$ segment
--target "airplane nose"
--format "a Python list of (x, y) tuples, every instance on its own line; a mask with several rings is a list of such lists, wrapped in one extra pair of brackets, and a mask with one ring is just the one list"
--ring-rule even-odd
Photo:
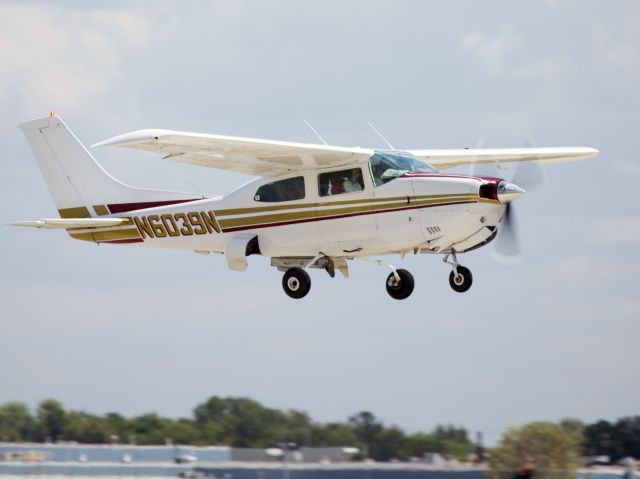
[(497, 197), (499, 202), (504, 204), (509, 203), (515, 200), (524, 194), (525, 190), (514, 184), (503, 181), (501, 181), (498, 186), (497, 193)]

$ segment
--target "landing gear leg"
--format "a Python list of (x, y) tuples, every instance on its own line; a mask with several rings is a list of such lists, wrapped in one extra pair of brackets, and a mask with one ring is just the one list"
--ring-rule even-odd
[[(473, 277), (470, 270), (458, 264), (456, 253), (453, 252), (446, 255), (443, 259), (444, 262), (452, 265), (452, 270), (449, 276), (449, 284), (454, 291), (461, 293), (468, 291), (472, 285)], [(452, 261), (447, 261), (451, 255)]]

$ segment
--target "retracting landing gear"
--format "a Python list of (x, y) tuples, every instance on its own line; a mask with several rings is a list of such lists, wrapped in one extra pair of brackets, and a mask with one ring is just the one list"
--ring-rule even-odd
[[(443, 260), (444, 262), (452, 265), (452, 270), (449, 276), (449, 284), (454, 291), (461, 293), (468, 291), (472, 285), (473, 279), (471, 271), (466, 267), (459, 265), (455, 252), (446, 254)], [(448, 261), (449, 256), (451, 256), (453, 261)]]

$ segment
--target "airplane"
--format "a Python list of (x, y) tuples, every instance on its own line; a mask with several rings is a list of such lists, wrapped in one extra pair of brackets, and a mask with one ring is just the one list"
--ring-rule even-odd
[(257, 176), (225, 197), (137, 188), (118, 181), (105, 171), (56, 113), (19, 125), (31, 147), (60, 217), (16, 222), (12, 225), (65, 230), (74, 239), (100, 243), (190, 250), (201, 254), (224, 253), (230, 270), (245, 271), (250, 254), (270, 257), (271, 265), (284, 273), (281, 286), (289, 297), (300, 300), (310, 292), (311, 282), (307, 269), (323, 269), (333, 278), (336, 270), (348, 277), (348, 261), (356, 260), (371, 261), (390, 270), (385, 282), (387, 294), (400, 301), (409, 297), (415, 288), (412, 274), (377, 257), (385, 255), (428, 254), (442, 255), (451, 268), (449, 283), (454, 292), (467, 292), (474, 281), (470, 270), (458, 263), (458, 255), (489, 244), (500, 231), (509, 236), (511, 203), (526, 193), (519, 185), (496, 177), (456, 174), (445, 171), (461, 165), (533, 162), (540, 164), (562, 163), (593, 158), (599, 150), (584, 147), (418, 150), (406, 150), (342, 147), (155, 129), (133, 131), (96, 143), (93, 147), (117, 146), (159, 153), (167, 160)]

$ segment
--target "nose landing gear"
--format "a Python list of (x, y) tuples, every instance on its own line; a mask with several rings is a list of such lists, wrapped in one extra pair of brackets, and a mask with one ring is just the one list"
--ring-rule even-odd
[[(452, 265), (452, 270), (449, 276), (449, 284), (454, 291), (461, 293), (468, 291), (472, 285), (473, 281), (473, 277), (471, 271), (466, 267), (459, 265), (456, 254), (453, 252), (446, 255), (443, 259), (444, 262)], [(449, 256), (452, 256), (453, 261), (448, 261)]]

